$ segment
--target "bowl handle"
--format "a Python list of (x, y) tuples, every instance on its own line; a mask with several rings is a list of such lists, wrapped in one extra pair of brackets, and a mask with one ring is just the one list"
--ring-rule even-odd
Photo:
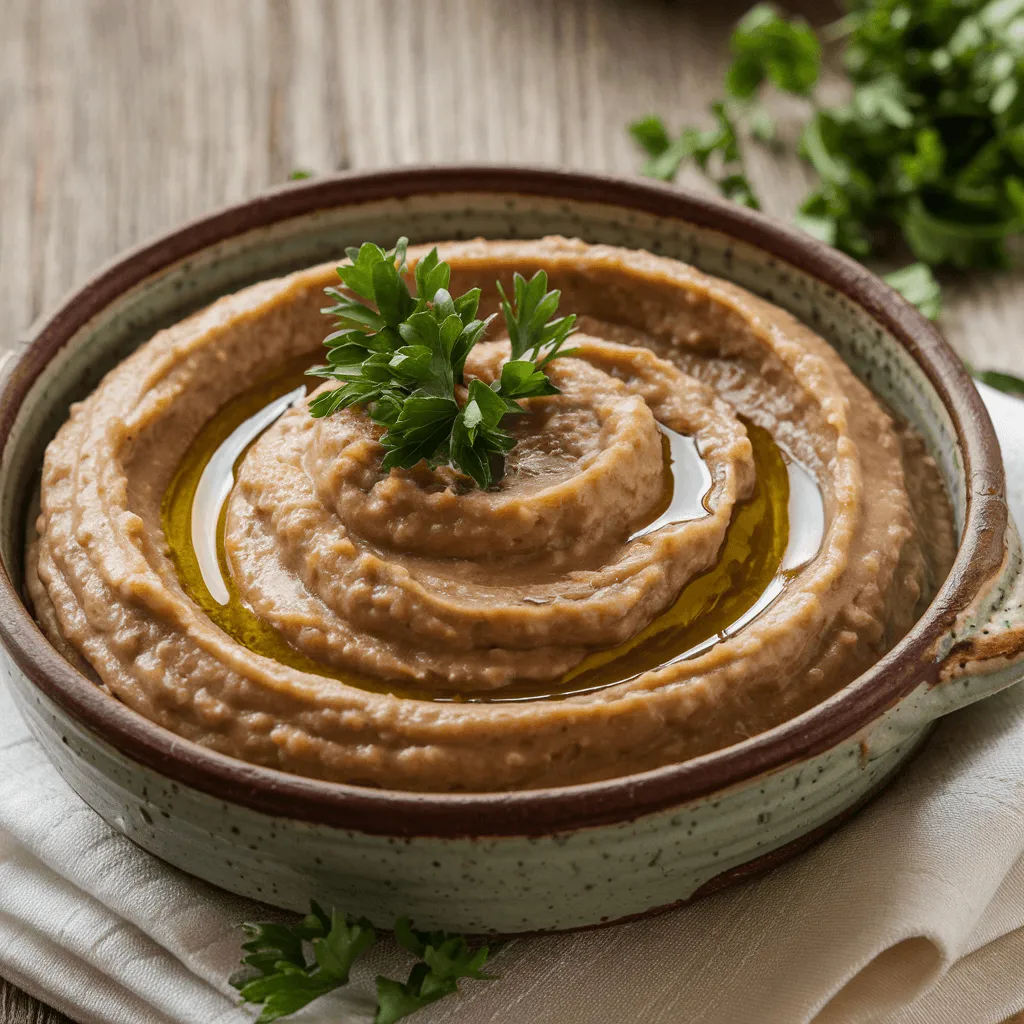
[(938, 677), (927, 698), (928, 710), (934, 718), (993, 694), (1024, 679), (1024, 566), (1019, 535), (1011, 520), (1007, 529), (1006, 555), (1000, 570), (972, 608), (962, 615), (949, 635), (948, 648), (938, 663)]

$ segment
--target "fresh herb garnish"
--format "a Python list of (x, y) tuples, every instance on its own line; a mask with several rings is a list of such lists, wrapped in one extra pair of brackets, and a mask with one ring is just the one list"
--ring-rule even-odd
[(980, 381), (992, 387), (1009, 394), (1024, 397), (1024, 380), (1012, 374), (1000, 371), (990, 370), (976, 371), (972, 370), (972, 374)]
[(724, 98), (709, 108), (715, 127), (701, 131), (690, 127), (673, 137), (659, 118), (648, 115), (630, 126), (631, 134), (649, 156), (643, 173), (669, 181), (691, 161), (717, 183), (723, 194), (750, 206), (759, 205), (742, 164), (742, 134), (763, 141), (774, 139), (774, 130), (758, 101), (766, 85), (808, 100), (808, 119), (798, 150), (817, 175), (817, 184), (795, 218), (802, 229), (858, 258), (871, 258), (895, 230), (919, 262), (889, 276), (888, 282), (933, 319), (940, 313), (939, 287), (929, 267), (990, 268), (1008, 265), (1007, 241), (1024, 232), (1024, 4), (1017, 0), (933, 0), (919, 5), (902, 0), (851, 0), (849, 15), (820, 34), (825, 41), (845, 40), (844, 61), (853, 92), (847, 102), (827, 106), (816, 92), (823, 66), (822, 41), (803, 19), (782, 17), (770, 4), (757, 4), (738, 24), (729, 43), (733, 59), (724, 79)]
[(295, 168), (288, 174), (288, 180), (304, 180), (314, 177), (314, 173), (310, 170), (299, 168)]
[(727, 94), (736, 100), (749, 101), (756, 96), (763, 83), (768, 82), (783, 91), (809, 97), (821, 74), (822, 47), (813, 29), (802, 19), (785, 20), (768, 4), (759, 4), (750, 10), (737, 26), (729, 40), (733, 61), (727, 73), (725, 83)]
[[(845, 66), (854, 88), (850, 101), (828, 108), (813, 96), (822, 71), (822, 47), (812, 28), (801, 18), (784, 19), (771, 5), (758, 4), (740, 21), (729, 43), (734, 60), (724, 76), (726, 99), (711, 106), (718, 127), (702, 134), (726, 163), (737, 163), (736, 140), (720, 129), (724, 113), (732, 127), (760, 113), (756, 100), (765, 83), (811, 101), (810, 118), (800, 141), (800, 153), (818, 174), (819, 184), (801, 206), (801, 222), (819, 236), (861, 259), (875, 253), (881, 229), (896, 227), (919, 260), (928, 266), (991, 267), (1007, 264), (1006, 240), (1024, 230), (1024, 7), (1014, 0), (934, 0), (916, 7), (903, 0), (855, 0), (837, 35), (846, 39)], [(707, 157), (691, 144), (696, 130), (686, 128), (674, 142), (658, 119), (648, 116), (631, 126), (631, 132), (652, 158), (645, 170), (668, 180), (690, 159), (706, 170)]]
[(395, 924), (395, 937), (402, 946), (421, 959), (411, 970), (407, 981), (402, 983), (383, 976), (377, 977), (376, 986), (379, 1006), (373, 1024), (390, 1024), (441, 998), (458, 990), (458, 981), (462, 978), (482, 980), (495, 980), (493, 976), (481, 972), (489, 953), (487, 946), (472, 951), (463, 937), (438, 931), (429, 933), (414, 931), (408, 918), (403, 916)]
[(921, 313), (930, 319), (937, 319), (941, 312), (941, 289), (929, 267), (922, 263), (915, 263), (883, 276), (886, 283), (919, 309)]
[[(343, 915), (333, 912), (329, 917), (318, 904), (312, 901), (310, 913), (292, 928), (272, 923), (242, 925), (249, 939), (241, 947), (248, 952), (241, 960), (248, 969), (245, 976), (234, 983), (245, 1001), (264, 1006), (256, 1024), (268, 1024), (297, 1011), (315, 999), (347, 983), (352, 963), (373, 945), (376, 937), (373, 927), (364, 918), (349, 924)], [(313, 960), (307, 960), (303, 943), (311, 944)]]
[(660, 118), (650, 115), (632, 124), (629, 131), (650, 156), (643, 173), (662, 180), (672, 180), (683, 166), (692, 160), (718, 187), (724, 197), (758, 210), (761, 204), (748, 179), (740, 141), (743, 129), (766, 145), (775, 141), (775, 127), (769, 116), (755, 101), (760, 86), (766, 81), (783, 90), (805, 96), (810, 94), (821, 72), (821, 47), (812, 29), (802, 20), (786, 21), (765, 4), (752, 9), (736, 28), (729, 43), (733, 58), (725, 80), (727, 98), (710, 104), (714, 127), (703, 130), (687, 126), (674, 141)]
[[(755, 209), (760, 209), (760, 202), (749, 182), (739, 140), (735, 107), (719, 100), (710, 107), (716, 126), (706, 130), (687, 128), (673, 141), (661, 119), (653, 115), (644, 118), (630, 126), (631, 135), (648, 151), (649, 159), (642, 170), (645, 175), (667, 181), (672, 180), (684, 164), (691, 160), (716, 184), (725, 197)], [(762, 131), (768, 132), (766, 123), (761, 119)]]
[(342, 386), (318, 396), (310, 405), (312, 415), (319, 418), (352, 406), (364, 406), (375, 423), (388, 427), (380, 442), (386, 450), (382, 469), (411, 468), (424, 459), (433, 466), (446, 464), (472, 478), (482, 489), (490, 486), (516, 441), (501, 425), (505, 416), (525, 412), (518, 400), (560, 393), (543, 370), (556, 357), (568, 354), (563, 346), (574, 329), (575, 315), (555, 319), (561, 292), (547, 290), (547, 274), (540, 270), (528, 281), (515, 273), (512, 304), (498, 285), (512, 346), (512, 359), (503, 365), (501, 376), (490, 385), (472, 379), (461, 405), (459, 390), (465, 386), (464, 367), (470, 351), (481, 340), (496, 314), (483, 320), (476, 318), (481, 292), (477, 287), (455, 298), (449, 292), (450, 266), (439, 259), (436, 247), (415, 265), (415, 296), (406, 282), (406, 238), (402, 238), (390, 253), (371, 243), (345, 250), (352, 263), (336, 269), (344, 287), (326, 289), (336, 303), (323, 311), (336, 317), (335, 331), (326, 337), (327, 364), (307, 371), (310, 375), (338, 381)]
[[(273, 923), (242, 925), (248, 937), (242, 948), (248, 952), (242, 959), (245, 974), (233, 983), (245, 1002), (263, 1005), (257, 1024), (268, 1024), (298, 1011), (315, 999), (348, 983), (351, 966), (377, 941), (374, 929), (364, 918), (350, 924), (337, 911), (328, 916), (318, 904), (311, 901), (311, 913), (293, 927)], [(442, 997), (457, 992), (459, 979), (495, 980), (481, 971), (489, 955), (487, 946), (472, 951), (464, 937), (439, 931), (429, 933), (414, 931), (408, 918), (400, 918), (394, 926), (397, 941), (419, 959), (405, 983), (380, 975), (376, 980), (378, 1006), (373, 1024), (392, 1024)], [(304, 947), (310, 945), (314, 959), (308, 961)]]
[(495, 282), (501, 298), (501, 308), (508, 328), (513, 360), (532, 360), (540, 370), (558, 356), (573, 354), (561, 350), (575, 329), (576, 314), (555, 318), (560, 300), (560, 290), (547, 290), (547, 274), (539, 270), (528, 282), (520, 273), (513, 274), (513, 303), (509, 301), (500, 282)]

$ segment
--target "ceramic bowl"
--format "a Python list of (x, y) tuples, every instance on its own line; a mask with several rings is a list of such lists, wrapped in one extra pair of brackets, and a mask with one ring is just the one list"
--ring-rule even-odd
[[(590, 926), (672, 905), (789, 856), (837, 824), (886, 783), (924, 740), (936, 718), (1021, 679), (1024, 638), (1020, 549), (1006, 507), (1003, 469), (991, 422), (960, 362), (931, 326), (876, 277), (839, 253), (760, 215), (661, 186), (544, 170), (496, 168), (426, 168), (344, 176), (290, 186), (187, 225), (113, 263), (27, 334), (0, 382), (2, 564), (0, 606), (3, 672), (33, 733), (68, 783), (104, 818), (146, 850), (221, 887), (287, 908), (304, 909), (312, 896), (386, 926), (406, 912), (421, 926), (505, 933)], [(811, 711), (732, 747), (659, 770), (587, 785), (504, 794), (430, 795), (375, 790), (305, 779), (236, 761), (181, 739), (134, 713), (80, 675), (43, 639), (22, 599), (22, 538), (44, 448), (74, 401), (90, 391), (104, 372), (159, 329), (226, 292), (256, 280), (340, 256), (344, 246), (369, 238), (535, 237), (553, 233), (665, 253), (737, 283), (788, 309), (830, 340), (859, 376), (923, 434), (952, 496), (961, 543), (954, 567), (934, 602), (909, 634), (872, 669)]]

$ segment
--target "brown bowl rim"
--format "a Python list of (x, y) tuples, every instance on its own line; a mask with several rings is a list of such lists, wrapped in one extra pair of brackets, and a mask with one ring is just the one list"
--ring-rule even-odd
[(0, 453), (27, 392), (52, 357), (81, 326), (127, 290), (168, 265), (233, 236), (319, 210), (419, 194), (468, 193), (529, 195), (610, 205), (707, 227), (755, 246), (813, 276), (861, 306), (906, 348), (935, 388), (951, 418), (963, 458), (967, 497), (964, 533), (950, 574), (935, 600), (908, 635), (879, 662), (830, 699), (791, 720), (729, 748), (644, 773), (576, 786), (500, 793), (437, 794), (373, 789), (300, 777), (235, 759), (177, 737), (104, 693), (57, 654), (38, 628), (0, 564), (0, 639), (31, 683), (86, 729), (138, 763), (177, 783), (265, 814), (379, 835), (452, 837), (542, 835), (626, 821), (700, 798), (824, 751), (858, 731), (924, 681), (937, 681), (935, 646), (1001, 565), (1007, 521), (1004, 470), (993, 426), (963, 364), (933, 326), (879, 278), (847, 256), (805, 234), (751, 210), (657, 183), (539, 167), (466, 165), (417, 167), (345, 173), (281, 187), (192, 221), (122, 255), (66, 298), (52, 315), (30, 329), (22, 351), (0, 378)]

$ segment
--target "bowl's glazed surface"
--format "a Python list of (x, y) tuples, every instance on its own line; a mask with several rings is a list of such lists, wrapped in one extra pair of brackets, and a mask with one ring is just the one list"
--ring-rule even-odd
[[(407, 912), (421, 925), (503, 933), (593, 925), (669, 905), (744, 872), (766, 866), (808, 843), (871, 796), (919, 746), (937, 716), (1020, 679), (1024, 634), (1019, 547), (1007, 517), (1002, 467), (991, 423), (961, 364), (930, 325), (875, 277), (837, 252), (754, 214), (655, 186), (546, 171), (461, 168), (356, 175), (292, 186), (205, 219), (130, 254), (97, 277), (28, 336), (0, 384), (1, 521), (0, 664), (32, 730), (69, 783), (105, 818), (156, 855), (226, 888), (297, 910), (313, 896), (386, 925)], [(665, 253), (735, 282), (793, 312), (833, 343), (858, 376), (923, 435), (949, 489), (962, 542), (950, 577), (921, 621), (875, 668), (808, 713), (736, 746), (656, 771), (590, 785), (507, 794), (442, 796), (388, 792), (317, 782), (238, 762), (180, 739), (133, 713), (71, 668), (41, 637), (21, 599), (23, 532), (43, 450), (75, 400), (88, 393), (104, 372), (160, 328), (242, 284), (339, 256), (346, 246), (370, 237), (385, 244), (402, 232), (415, 240), (476, 236), (531, 237), (554, 233)]]

